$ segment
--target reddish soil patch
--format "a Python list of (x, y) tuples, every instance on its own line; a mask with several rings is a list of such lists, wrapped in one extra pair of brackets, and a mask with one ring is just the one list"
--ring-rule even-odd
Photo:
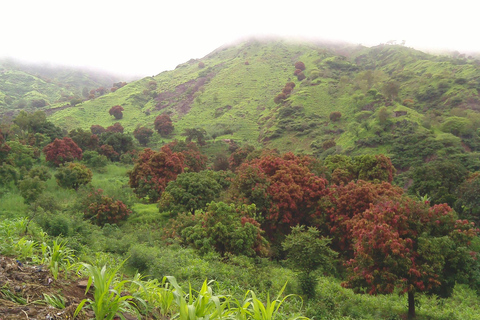
[(194, 79), (179, 85), (175, 87), (174, 91), (168, 91), (160, 93), (156, 98), (157, 103), (155, 109), (160, 110), (164, 109), (174, 104), (176, 110), (180, 116), (188, 113), (195, 98), (195, 93), (198, 91), (215, 76), (216, 73), (212, 71), (207, 76)]
[[(59, 275), (59, 279), (55, 280), (50, 272), (41, 266), (31, 265), (19, 263), (13, 258), (0, 256), (0, 320), (31, 319), (73, 319), (74, 312), (80, 301), (86, 298), (85, 293), (85, 289), (78, 287), (76, 282), (64, 280), (63, 275)], [(57, 309), (45, 303), (43, 294), (61, 296), (65, 299), (66, 309)], [(90, 318), (85, 314), (81, 314), (75, 318), (81, 320)]]

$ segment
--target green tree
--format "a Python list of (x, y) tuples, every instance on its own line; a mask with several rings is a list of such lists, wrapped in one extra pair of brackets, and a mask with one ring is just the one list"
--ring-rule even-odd
[(78, 163), (68, 163), (61, 166), (57, 169), (57, 173), (54, 175), (59, 186), (65, 188), (71, 188), (77, 191), (81, 185), (85, 185), (91, 182), (93, 174), (86, 166)]
[(216, 198), (224, 187), (229, 185), (222, 173), (206, 170), (198, 173), (194, 172), (183, 173), (178, 175), (176, 180), (169, 182), (163, 194), (159, 203), (160, 212), (168, 211), (173, 215), (183, 212), (190, 212), (194, 214), (197, 210), (206, 208), (204, 207)]
[(177, 224), (175, 228), (175, 234), (179, 235), (182, 242), (195, 248), (202, 253), (206, 253), (214, 250), (223, 255), (230, 254), (252, 256), (267, 256), (269, 252), (268, 242), (263, 238), (261, 229), (259, 223), (252, 218), (255, 214), (255, 205), (248, 206), (244, 205), (238, 206), (221, 202), (211, 202), (205, 212), (200, 211), (195, 214), (193, 223), (187, 221), (192, 219), (185, 219), (181, 214), (178, 219), (187, 223), (185, 225)]
[(302, 291), (307, 297), (312, 298), (315, 296), (316, 277), (313, 273), (317, 270), (334, 270), (333, 262), (338, 254), (329, 248), (331, 240), (320, 236), (320, 231), (314, 227), (295, 226), (290, 233), (282, 243), (282, 247), (287, 253), (288, 262), (296, 269), (300, 270), (299, 278)]

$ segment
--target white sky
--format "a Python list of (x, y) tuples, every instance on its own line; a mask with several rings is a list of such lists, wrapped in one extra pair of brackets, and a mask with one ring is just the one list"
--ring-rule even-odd
[(449, 49), (463, 52), (480, 51), (480, 43), (478, 35), (478, 13), (480, 2), (473, 0), (415, 0), (392, 1), (386, 0), (315, 0), (244, 0), (240, 1), (224, 0), (116, 0), (0, 0), (0, 57), (6, 56), (31, 61), (93, 67), (117, 73), (145, 76), (154, 75), (194, 58), (201, 58), (218, 47), (246, 36), (257, 35), (261, 36), (270, 35), (312, 39), (342, 40), (356, 44), (375, 45), (391, 40), (406, 40), (406, 45), (420, 49)]

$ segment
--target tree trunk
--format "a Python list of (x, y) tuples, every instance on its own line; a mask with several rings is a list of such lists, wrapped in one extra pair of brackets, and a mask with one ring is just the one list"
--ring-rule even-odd
[(415, 308), (415, 301), (414, 292), (408, 292), (408, 319), (413, 319), (416, 317)]

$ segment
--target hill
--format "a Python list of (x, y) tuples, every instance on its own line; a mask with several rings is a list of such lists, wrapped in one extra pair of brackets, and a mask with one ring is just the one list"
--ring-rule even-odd
[[(455, 144), (471, 151), (476, 150), (477, 136), (475, 130), (466, 129), (461, 132), (452, 128), (464, 120), (462, 127), (474, 128), (478, 122), (480, 75), (478, 60), (431, 55), (398, 45), (382, 45), (375, 47), (329, 45), (251, 40), (243, 43), (218, 49), (200, 60), (192, 60), (180, 65), (174, 70), (133, 82), (115, 92), (54, 113), (51, 118), (55, 123), (68, 129), (79, 127), (87, 129), (95, 123), (106, 127), (117, 121), (108, 115), (108, 110), (115, 105), (121, 105), (125, 110), (121, 123), (130, 133), (139, 123), (152, 127), (155, 117), (162, 113), (169, 113), (176, 128), (173, 137), (179, 137), (187, 128), (204, 127), (212, 138), (232, 138), (279, 149), (310, 153), (324, 153), (324, 143), (334, 141), (336, 148), (351, 153), (380, 152), (394, 153), (395, 134), (407, 127), (419, 134), (431, 133), (435, 139)], [(295, 84), (293, 91), (277, 103), (273, 101), (289, 81)], [(305, 69), (300, 77), (294, 75), (297, 61), (303, 62)], [(331, 112), (341, 112), (339, 121), (331, 121)], [(383, 133), (394, 135), (385, 138)]]
[(13, 116), (20, 110), (33, 111), (48, 108), (52, 105), (60, 103), (77, 103), (83, 99), (88, 98), (90, 91), (102, 88), (110, 90), (114, 83), (122, 80), (119, 76), (88, 70), (66, 67), (23, 63), (9, 59), (0, 60), (0, 115), (5, 116)]

